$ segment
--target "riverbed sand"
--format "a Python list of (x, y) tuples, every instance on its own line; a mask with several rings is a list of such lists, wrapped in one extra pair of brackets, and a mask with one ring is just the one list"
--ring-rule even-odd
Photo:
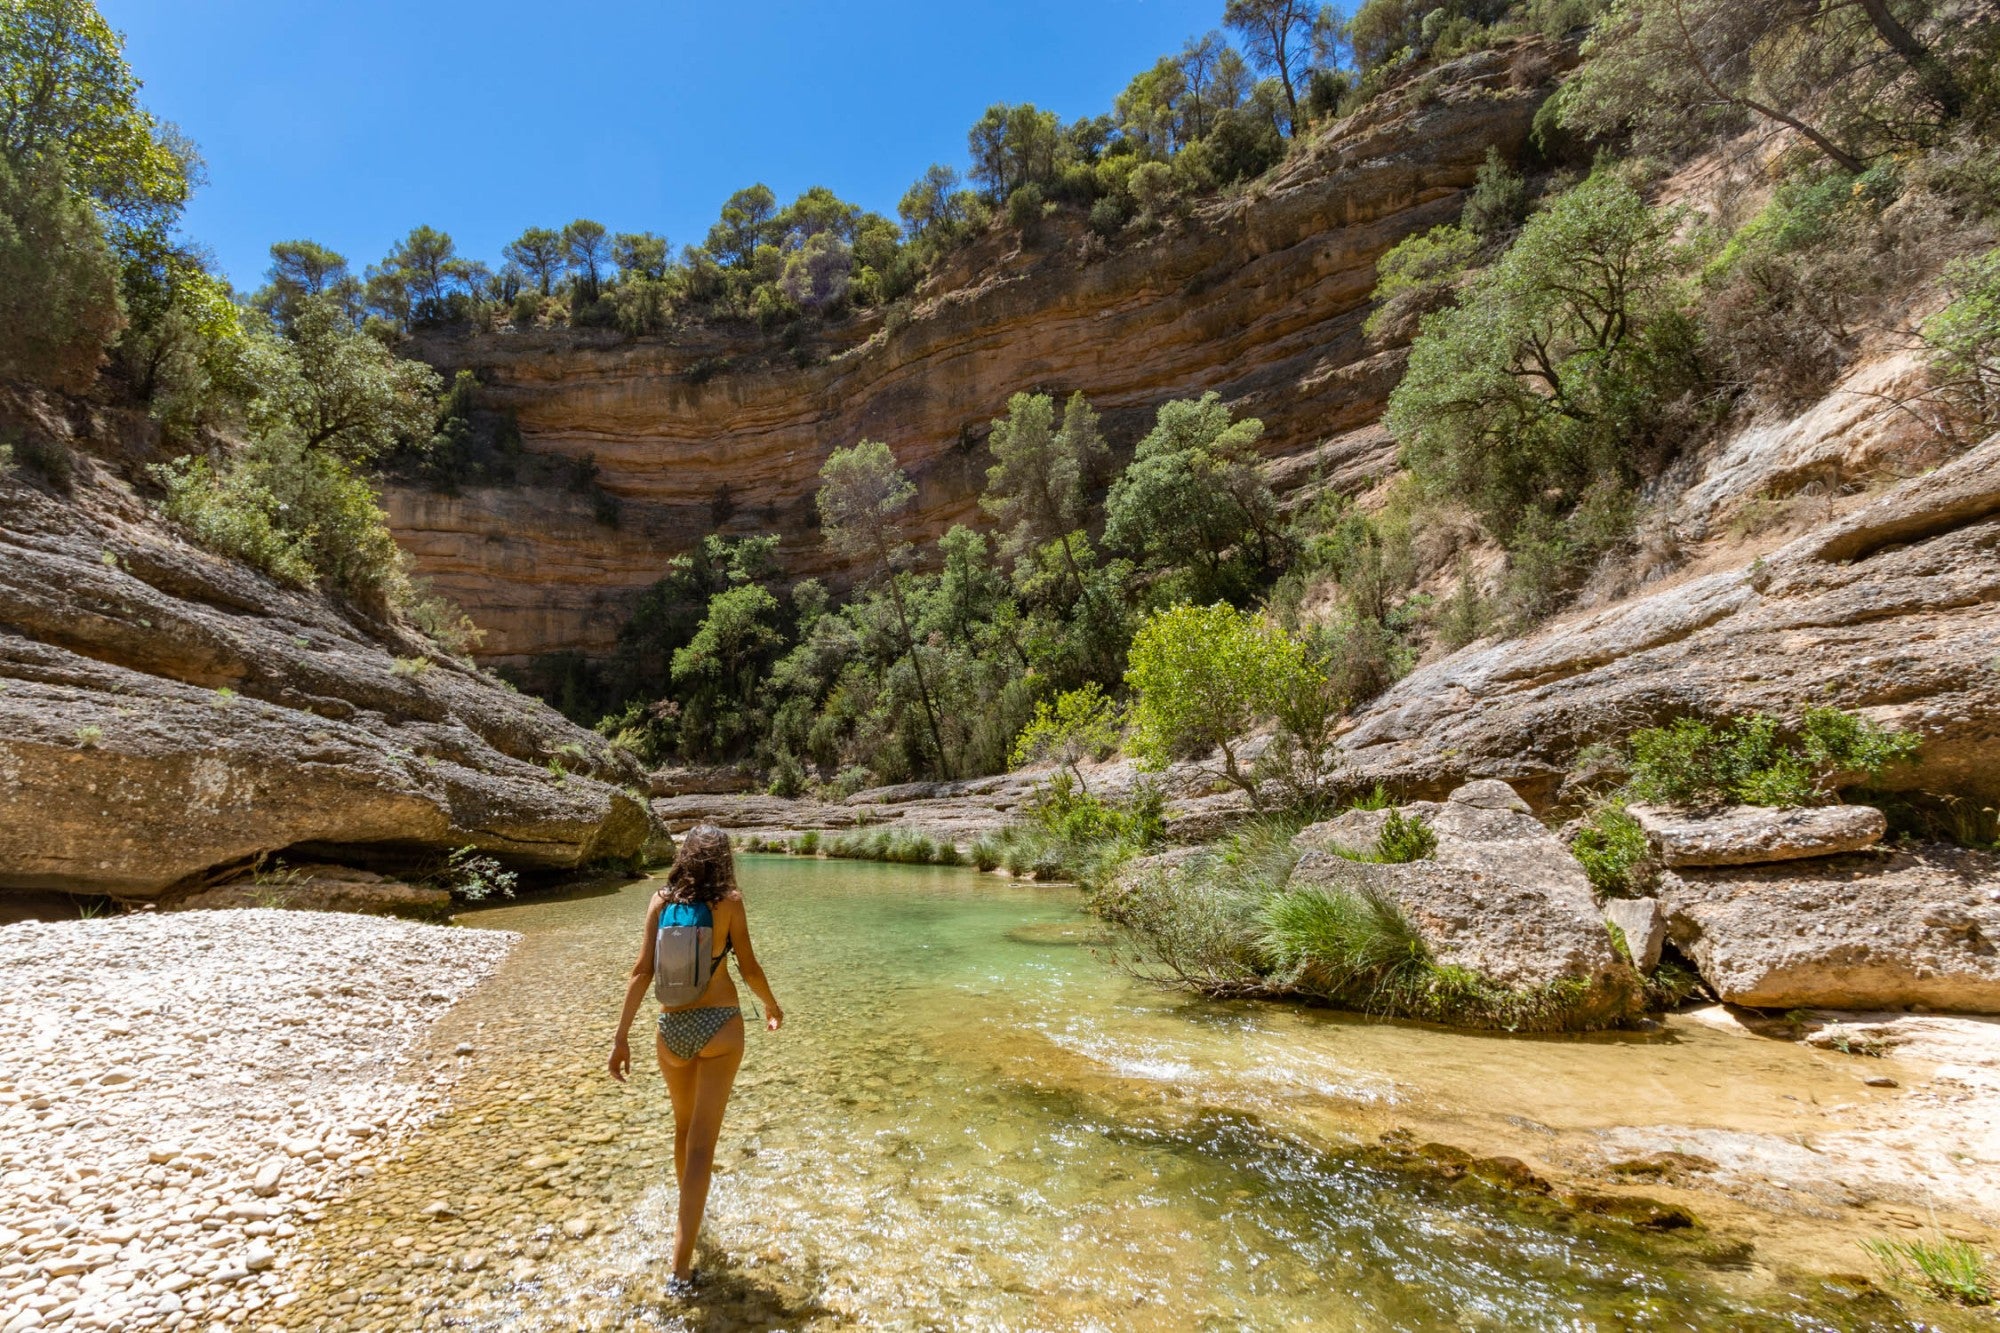
[(447, 1055), (429, 1069), (411, 1069), (413, 1046), (431, 1024), (498, 965), (519, 938), (510, 932), (461, 930), (381, 918), (252, 909), (21, 923), (0, 928), (0, 1333), (63, 1329), (117, 1330), (281, 1326), (289, 1300), (281, 1243), (317, 1216), (317, 1208), (432, 1110), (458, 1061)]

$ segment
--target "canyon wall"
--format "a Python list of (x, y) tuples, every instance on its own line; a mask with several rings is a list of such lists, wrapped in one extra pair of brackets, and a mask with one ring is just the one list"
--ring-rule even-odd
[(446, 371), (474, 368), (484, 384), (484, 405), (514, 412), (528, 452), (596, 461), (596, 485), (619, 501), (615, 526), (593, 496), (552, 486), (472, 487), (455, 494), (393, 486), (384, 500), (397, 536), (435, 587), (464, 606), (487, 632), (484, 659), (517, 663), (549, 651), (606, 652), (637, 594), (706, 533), (778, 535), (789, 572), (841, 579), (817, 538), (813, 499), (819, 467), (832, 450), (868, 437), (888, 442), (919, 487), (913, 535), (932, 536), (976, 514), (990, 423), (1015, 391), (1086, 392), (1115, 448), (1129, 450), (1162, 402), (1217, 390), (1239, 413), (1262, 418), (1273, 480), (1282, 492), (1310, 479), (1358, 490), (1393, 466), (1393, 446), (1377, 422), (1401, 366), (1401, 352), (1372, 349), (1361, 336), (1379, 257), (1405, 235), (1455, 218), (1489, 145), (1516, 156), (1556, 73), (1560, 52), (1529, 40), (1453, 62), (1419, 95), (1383, 99), (1299, 148), (1281, 169), (1246, 190), (1207, 202), (1147, 238), (1122, 238), (1107, 250), (1052, 220), (1032, 245), (989, 236), (931, 279), (907, 314), (859, 316), (784, 348), (775, 335), (700, 329), (651, 339), (557, 330), (427, 338), (416, 351)]
[[(52, 476), (24, 465), (0, 470), (0, 890), (63, 890), (156, 901), (259, 870), (281, 853), (293, 864), (332, 862), (423, 874), (454, 852), (471, 848), (528, 871), (566, 872), (641, 853), (656, 827), (631, 787), (643, 777), (635, 762), (539, 701), (517, 693), (409, 631), (191, 545), (139, 494), (155, 433), (139, 414), (0, 391), (0, 434), (66, 461)], [(284, 877), (261, 881), (267, 893), (286, 887)]]

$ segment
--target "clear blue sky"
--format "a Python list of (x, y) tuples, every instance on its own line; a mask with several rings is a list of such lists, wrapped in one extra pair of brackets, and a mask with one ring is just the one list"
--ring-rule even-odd
[(765, 4), (646, 0), (482, 0), (98, 0), (101, 11), (123, 33), (149, 109), (181, 126), (203, 149), (211, 179), (187, 209), (186, 228), (244, 291), (259, 285), (271, 241), (306, 236), (346, 253), (358, 273), (416, 223), (449, 230), (463, 253), (497, 264), (499, 247), (526, 227), (591, 216), (616, 230), (664, 231), (676, 247), (700, 240), (730, 191), (761, 179), (786, 200), (813, 183), (892, 216), (901, 192), (933, 160), (964, 168), (966, 129), (990, 102), (1031, 100), (1068, 118), (1105, 111), (1130, 77), (1194, 33), (1218, 26), (1223, 0), (765, 0)]

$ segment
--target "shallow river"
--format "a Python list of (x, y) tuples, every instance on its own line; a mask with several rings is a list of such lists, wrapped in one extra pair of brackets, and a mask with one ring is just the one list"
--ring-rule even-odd
[(1130, 982), (1093, 954), (1073, 890), (1029, 887), (965, 870), (743, 857), (741, 871), (755, 942), (789, 1018), (776, 1036), (755, 1023), (721, 1146), (697, 1297), (682, 1305), (661, 1294), (672, 1221), (671, 1120), (641, 1015), (632, 1085), (614, 1085), (601, 1068), (650, 883), (477, 911), (464, 924), (524, 931), (522, 946), (434, 1035), (427, 1060), (462, 1066), (451, 1107), (307, 1232), (299, 1322), (343, 1329), (474, 1328), (1538, 1329), (1919, 1328), (1865, 1288), (1772, 1270), (1740, 1224), (1651, 1236), (1465, 1180), (1451, 1184), (1399, 1167), (1376, 1143), (1390, 1129), (1523, 1156), (1626, 1126), (1704, 1123), (1691, 1102), (1731, 1129), (1784, 1135), (1810, 1105), (1857, 1096), (1857, 1081), (1834, 1058), (1677, 1025), (1651, 1037), (1545, 1040), (1476, 1036), (1265, 1006), (1194, 1003)]

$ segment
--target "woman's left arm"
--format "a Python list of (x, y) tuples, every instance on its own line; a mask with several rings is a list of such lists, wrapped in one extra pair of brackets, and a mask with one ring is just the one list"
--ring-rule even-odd
[(784, 1017), (782, 1008), (776, 1000), (751, 943), (743, 901), (739, 898), (733, 902), (734, 916), (731, 926), (730, 938), (737, 960), (738, 969), (744, 981), (760, 999), (765, 1009), (767, 1028), (776, 1032), (782, 1025)]

